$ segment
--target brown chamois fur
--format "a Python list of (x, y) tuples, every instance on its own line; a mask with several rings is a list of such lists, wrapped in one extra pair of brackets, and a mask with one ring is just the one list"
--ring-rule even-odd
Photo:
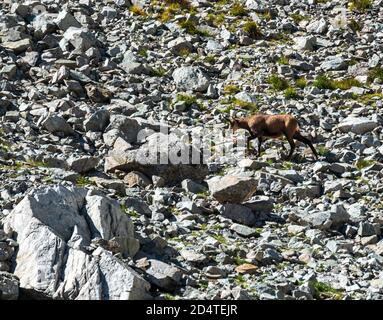
[(247, 148), (250, 152), (250, 141), (257, 138), (258, 140), (258, 157), (261, 152), (261, 146), (264, 137), (276, 139), (284, 135), (287, 139), (291, 148), (286, 160), (290, 160), (295, 149), (295, 144), (294, 139), (302, 142), (309, 146), (315, 156), (318, 160), (318, 155), (310, 140), (300, 134), (298, 122), (293, 116), (287, 114), (275, 115), (269, 115), (259, 114), (243, 118), (236, 118), (232, 120), (229, 120), (233, 133), (239, 129), (245, 129), (251, 134), (247, 139)]

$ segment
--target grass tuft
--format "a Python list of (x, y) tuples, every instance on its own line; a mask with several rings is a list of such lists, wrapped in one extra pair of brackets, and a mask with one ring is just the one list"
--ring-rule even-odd
[(262, 34), (259, 27), (256, 22), (252, 21), (247, 21), (244, 25), (242, 29), (249, 37), (255, 39), (259, 38)]
[(230, 10), (230, 14), (234, 16), (242, 17), (247, 15), (248, 13), (244, 6), (238, 1), (235, 1)]
[(287, 89), (289, 86), (289, 84), (287, 80), (286, 79), (275, 74), (272, 74), (267, 80), (267, 82), (271, 85), (274, 90), (281, 91)]

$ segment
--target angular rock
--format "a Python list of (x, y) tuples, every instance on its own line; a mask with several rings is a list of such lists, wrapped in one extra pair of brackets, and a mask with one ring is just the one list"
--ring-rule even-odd
[(342, 132), (348, 132), (350, 131), (357, 134), (364, 134), (371, 131), (377, 127), (378, 125), (377, 121), (362, 117), (354, 118), (356, 117), (349, 117), (345, 119), (336, 127)]
[(84, 121), (84, 127), (86, 131), (101, 132), (103, 132), (108, 125), (109, 124), (110, 116), (109, 111), (105, 110), (106, 109), (101, 109), (92, 114), (89, 118)]
[(53, 114), (51, 115), (50, 115), (41, 123), (42, 127), (52, 133), (56, 133), (61, 132), (66, 135), (72, 135), (74, 132), (73, 128), (68, 124), (64, 118), (59, 115)]
[(239, 235), (245, 237), (250, 237), (254, 236), (258, 234), (256, 230), (247, 226), (234, 223), (234, 224), (231, 225), (230, 229), (237, 233)]
[(73, 27), (69, 27), (65, 32), (63, 36), (66, 40), (72, 44), (75, 49), (75, 51), (79, 53), (83, 53), (90, 48), (96, 46), (96, 39), (94, 35), (90, 32), (85, 30), (85, 29)]
[(55, 21), (55, 22), (60, 29), (64, 31), (65, 31), (71, 27), (80, 28), (81, 28), (81, 24), (69, 13), (67, 11), (63, 10), (58, 15)]
[(67, 161), (68, 165), (70, 168), (72, 170), (79, 173), (85, 173), (95, 169), (97, 166), (100, 160), (98, 157), (86, 156), (79, 157), (75, 156), (70, 156)]
[(223, 177), (213, 177), (207, 181), (209, 187), (209, 191), (215, 199), (222, 203), (228, 202), (231, 203), (240, 203), (247, 200), (255, 193), (258, 181), (252, 178), (228, 175)]
[(175, 267), (161, 261), (153, 259), (148, 259), (149, 267), (145, 271), (148, 276), (149, 281), (155, 285), (165, 290), (172, 291), (176, 289), (180, 284), (182, 274), (181, 270)]
[(205, 74), (200, 67), (192, 67), (186, 66), (188, 67), (182, 67), (178, 68), (173, 72), (172, 76), (177, 87), (182, 90), (189, 91), (196, 91), (205, 92), (209, 85), (209, 78)]
[(0, 270), (0, 300), (17, 300), (19, 296), (19, 282), (18, 278), (14, 275), (10, 273), (6, 272), (1, 272)]
[(30, 39), (28, 38), (17, 41), (15, 41), (2, 43), (2, 46), (7, 49), (14, 51), (14, 53), (19, 54), (25, 51), (29, 48), (32, 47), (32, 43)]
[(14, 273), (20, 280), (20, 287), (30, 289), (48, 296), (72, 299), (142, 299), (148, 297), (149, 284), (110, 252), (100, 248), (89, 254), (88, 249), (92, 239), (102, 238), (107, 242), (113, 241), (118, 243), (122, 254), (134, 255), (138, 249), (138, 243), (134, 236), (133, 226), (128, 216), (124, 214), (117, 202), (104, 196), (93, 194), (83, 189), (69, 189), (59, 186), (38, 189), (25, 197), (5, 219), (4, 225), (7, 232), (14, 231), (19, 245), (15, 261), (16, 267)]
[[(193, 159), (190, 159), (193, 153), (196, 158), (200, 159), (200, 154), (198, 150), (194, 150), (191, 146), (184, 143), (177, 137), (173, 135), (166, 136), (161, 133), (157, 133), (152, 135), (148, 138), (148, 142), (143, 145), (138, 149), (122, 151), (118, 150), (114, 150), (110, 151), (105, 159), (105, 172), (112, 172), (119, 170), (127, 172), (136, 171), (143, 173), (148, 177), (157, 176), (162, 178), (165, 184), (176, 184), (187, 178), (198, 180), (203, 180), (207, 174), (207, 169), (206, 165), (200, 164), (193, 164)], [(182, 154), (180, 159), (179, 154)]]
[(221, 215), (232, 220), (248, 226), (254, 225), (256, 221), (256, 217), (252, 211), (248, 208), (244, 206), (236, 204), (224, 204), (226, 205), (222, 205), (217, 208)]
[(316, 43), (316, 37), (314, 36), (308, 36), (304, 37), (297, 37), (294, 39), (295, 43), (294, 47), (298, 50), (303, 50), (312, 51), (315, 49)]

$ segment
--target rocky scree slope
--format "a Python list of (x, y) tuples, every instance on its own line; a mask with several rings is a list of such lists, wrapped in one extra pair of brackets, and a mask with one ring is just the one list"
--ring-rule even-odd
[[(270, 1), (172, 1), (81, 0), (77, 1), (5, 1), (0, 6), (0, 299), (34, 298), (33, 299), (383, 299), (382, 184), (382, 89), (383, 1), (274, 0)], [(321, 156), (315, 163), (309, 150), (300, 144), (291, 163), (281, 160), (281, 141), (266, 141), (265, 150), (258, 159), (229, 156), (208, 159), (207, 165), (168, 164), (150, 166), (139, 156), (151, 148), (150, 139), (164, 139), (161, 130), (165, 125), (171, 132), (170, 147), (183, 149), (187, 144), (181, 134), (181, 129), (193, 132), (209, 127), (226, 129), (228, 116), (241, 116), (257, 112), (292, 114), (298, 118), (304, 133), (312, 138)], [(147, 140), (136, 137), (142, 129), (149, 134)], [(160, 154), (168, 147), (160, 143)]]

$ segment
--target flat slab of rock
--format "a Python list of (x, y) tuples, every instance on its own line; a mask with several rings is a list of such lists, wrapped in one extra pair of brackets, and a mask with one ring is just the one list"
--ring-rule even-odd
[(186, 261), (194, 263), (201, 263), (205, 261), (206, 260), (206, 256), (203, 254), (196, 252), (192, 250), (185, 249), (180, 252), (181, 255)]
[(255, 265), (246, 263), (240, 265), (235, 268), (235, 271), (242, 274), (252, 274), (256, 273), (258, 268)]
[(371, 131), (377, 127), (378, 125), (377, 121), (370, 119), (362, 117), (357, 118), (351, 117), (349, 117), (344, 120), (337, 126), (338, 128), (341, 132), (348, 132), (350, 131), (357, 134), (363, 134)]
[(209, 188), (209, 190), (214, 198), (220, 202), (223, 203), (227, 202), (232, 203), (240, 203), (247, 200), (255, 193), (258, 182), (257, 180), (253, 178), (229, 175), (222, 177), (216, 177), (212, 178), (207, 181)]
[(79, 173), (85, 173), (95, 169), (95, 168), (98, 164), (100, 160), (98, 157), (88, 156), (77, 157), (75, 156), (71, 156), (67, 161), (68, 165), (70, 168), (72, 170)]
[[(207, 166), (203, 164), (194, 164), (191, 158), (193, 153), (199, 158), (199, 150), (194, 151), (192, 147), (184, 143), (180, 139), (173, 135), (168, 136), (160, 133), (152, 134), (148, 139), (148, 142), (144, 144), (137, 149), (131, 150), (111, 150), (105, 160), (105, 172), (112, 172), (119, 170), (127, 172), (134, 171), (138, 171), (144, 174), (148, 177), (157, 176), (162, 178), (165, 184), (175, 184), (187, 178), (195, 180), (203, 180), (208, 173)], [(180, 151), (181, 156), (178, 155)], [(185, 155), (185, 158), (181, 155)]]
[(3, 47), (10, 50), (14, 51), (16, 54), (21, 53), (28, 49), (28, 48), (32, 46), (32, 43), (30, 39), (28, 38), (20, 40), (17, 41), (7, 42), (6, 42), (2, 44)]
[(231, 225), (230, 229), (237, 233), (239, 235), (245, 237), (250, 237), (255, 236), (258, 234), (256, 230), (253, 228), (244, 225), (233, 223), (235, 224)]
[(231, 204), (227, 203), (229, 204), (225, 204), (218, 207), (218, 211), (225, 217), (245, 225), (252, 225), (256, 222), (256, 218), (252, 210), (245, 206), (237, 204)]

